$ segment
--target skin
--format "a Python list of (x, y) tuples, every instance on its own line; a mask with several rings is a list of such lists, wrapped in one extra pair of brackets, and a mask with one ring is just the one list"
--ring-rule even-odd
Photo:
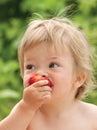
[[(59, 49), (59, 51), (54, 51), (54, 46), (48, 47), (49, 46), (43, 43), (44, 44), (39, 44), (33, 48), (29, 48), (25, 53), (24, 58), (24, 73), (23, 77), (24, 85), (23, 97), (19, 103), (18, 103), (12, 111), (11, 114), (0, 123), (0, 129), (7, 130), (38, 130), (42, 129), (43, 130), (72, 130), (70, 129), (77, 130), (97, 130), (97, 108), (96, 106), (91, 104), (85, 103), (77, 99), (75, 99), (75, 94), (79, 86), (82, 85), (86, 78), (87, 77), (83, 74), (79, 75), (76, 75), (74, 68), (74, 61), (72, 56), (70, 52), (67, 47), (64, 52)], [(53, 84), (52, 88), (46, 85), (48, 81), (47, 80), (39, 81), (29, 86), (29, 85), (28, 81), (31, 75), (36, 73), (42, 75), (46, 75), (50, 79)]]

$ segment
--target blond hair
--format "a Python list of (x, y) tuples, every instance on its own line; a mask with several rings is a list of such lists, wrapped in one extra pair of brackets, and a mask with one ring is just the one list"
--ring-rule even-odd
[(21, 73), (23, 76), (23, 72), (24, 66), (23, 67), (24, 61), (24, 54), (27, 48), (43, 42), (46, 43), (59, 45), (57, 46), (60, 47), (64, 48), (64, 46), (68, 46), (72, 54), (76, 64), (76, 67), (77, 73), (86, 72), (84, 73), (88, 76), (82, 86), (79, 87), (75, 96), (76, 98), (81, 97), (85, 93), (87, 89), (93, 87), (93, 73), (91, 57), (91, 53), (89, 49), (89, 45), (83, 33), (78, 28), (74, 26), (70, 20), (66, 18), (60, 18), (54, 17), (56, 18), (46, 19), (47, 20), (43, 19), (35, 20), (31, 22), (30, 23), (23, 37), (20, 45), (18, 50), (19, 58)]

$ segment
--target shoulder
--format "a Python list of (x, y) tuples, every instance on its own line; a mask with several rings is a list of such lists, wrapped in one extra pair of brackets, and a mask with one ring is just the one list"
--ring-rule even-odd
[(92, 104), (90, 103), (82, 102), (83, 106), (83, 107), (87, 112), (85, 113), (93, 114), (97, 114), (97, 105)]
[(89, 103), (81, 102), (81, 105), (83, 113), (86, 119), (90, 121), (88, 122), (91, 122), (93, 126), (97, 129), (97, 106), (93, 104)]

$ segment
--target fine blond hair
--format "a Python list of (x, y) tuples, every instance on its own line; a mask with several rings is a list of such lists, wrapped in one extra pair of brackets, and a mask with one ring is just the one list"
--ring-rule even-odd
[(30, 23), (21, 41), (21, 43), (18, 50), (20, 66), (20, 68), (22, 76), (23, 76), (24, 66), (24, 54), (27, 48), (31, 47), (37, 44), (41, 43), (56, 44), (60, 49), (60, 47), (64, 48), (66, 46), (70, 49), (71, 53), (73, 56), (76, 66), (76, 67), (77, 73), (81, 73), (84, 72), (87, 76), (87, 77), (84, 83), (79, 87), (75, 96), (77, 98), (82, 97), (88, 88), (92, 88), (93, 86), (93, 76), (92, 59), (91, 53), (90, 51), (88, 42), (86, 38), (82, 32), (76, 27), (73, 24), (70, 20), (66, 18), (62, 18), (54, 17), (55, 18), (47, 19), (40, 19), (32, 21)]

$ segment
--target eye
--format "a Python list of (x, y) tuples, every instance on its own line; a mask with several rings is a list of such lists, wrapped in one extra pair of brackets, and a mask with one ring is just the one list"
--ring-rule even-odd
[(35, 68), (35, 66), (33, 65), (29, 65), (31, 64), (27, 65), (27, 67), (26, 68), (30, 70), (34, 70)]
[(55, 63), (51, 63), (49, 66), (49, 68), (57, 68), (59, 65)]

